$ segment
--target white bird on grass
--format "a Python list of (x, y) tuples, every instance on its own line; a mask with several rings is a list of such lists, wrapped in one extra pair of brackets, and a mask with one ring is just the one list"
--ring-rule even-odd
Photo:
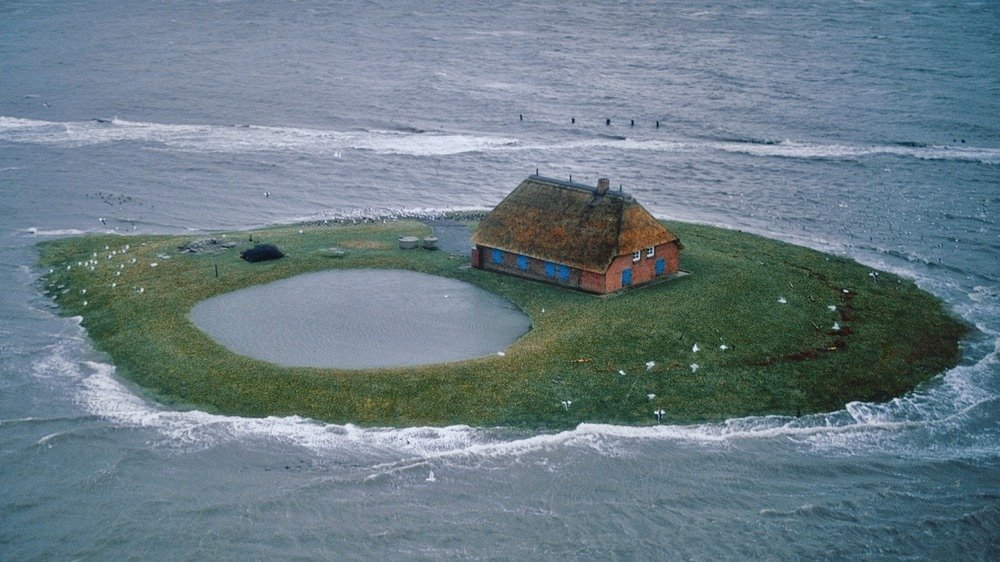
[(778, 299), (778, 303), (785, 304), (787, 303), (787, 301), (784, 296), (780, 296)]
[(834, 305), (828, 305), (827, 307), (832, 313), (832, 311), (836, 311), (837, 307)]
[(730, 347), (725, 344), (721, 344), (718, 348), (722, 351), (729, 349), (729, 348)]
[(618, 373), (619, 375), (624, 376), (627, 374), (623, 371), (625, 370), (619, 370)]
[(840, 331), (841, 328), (840, 327), (839, 322), (836, 322), (836, 320), (832, 327), (832, 330), (836, 331)]
[(652, 393), (648, 393), (650, 394), (647, 394), (647, 398), (651, 401), (656, 398), (656, 394)]
[(693, 353), (697, 353), (700, 349), (697, 344), (698, 343), (695, 343), (692, 348), (692, 351)]
[(690, 365), (692, 372), (692, 373), (696, 372), (699, 368), (699, 365), (695, 363), (694, 363)]
[(665, 413), (665, 411), (661, 409), (656, 409), (653, 413), (656, 418), (658, 422), (661, 421), (662, 417)]
[(562, 405), (564, 408), (567, 412), (572, 404), (572, 401), (568, 400), (564, 400), (563, 402), (562, 400)]
[(656, 363), (653, 361), (649, 361), (645, 363), (646, 369), (648, 371), (655, 367)]

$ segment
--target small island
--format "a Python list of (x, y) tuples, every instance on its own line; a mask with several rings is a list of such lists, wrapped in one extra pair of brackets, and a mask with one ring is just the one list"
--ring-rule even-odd
[[(451, 425), (562, 428), (584, 422), (627, 424), (681, 423), (770, 414), (795, 415), (836, 410), (853, 401), (883, 401), (901, 395), (957, 363), (966, 326), (910, 281), (839, 257), (737, 231), (677, 222), (663, 224), (684, 241), (683, 274), (664, 282), (601, 296), (470, 267), (470, 257), (441, 250), (400, 248), (399, 237), (431, 238), (432, 228), (418, 219), (354, 224), (333, 221), (218, 234), (211, 238), (167, 235), (89, 235), (39, 243), (42, 289), (56, 301), (62, 315), (77, 316), (97, 349), (107, 353), (121, 375), (135, 382), (159, 402), (175, 407), (254, 417), (298, 415), (331, 422), (382, 426)], [(282, 366), (236, 354), (196, 328), (190, 311), (205, 299), (303, 274), (338, 269), (408, 270), (463, 281), (506, 299), (530, 318), (531, 330), (505, 350), (478, 358), (438, 364), (357, 370)], [(259, 243), (273, 244), (287, 254), (279, 260), (249, 263), (239, 253)], [(475, 231), (477, 213), (449, 216)]]

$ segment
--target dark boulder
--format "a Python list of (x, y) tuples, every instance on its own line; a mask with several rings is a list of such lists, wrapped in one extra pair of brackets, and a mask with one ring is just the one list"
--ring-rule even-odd
[(285, 254), (272, 244), (259, 244), (251, 248), (244, 250), (241, 254), (241, 258), (249, 262), (258, 262), (278, 259), (284, 257)]

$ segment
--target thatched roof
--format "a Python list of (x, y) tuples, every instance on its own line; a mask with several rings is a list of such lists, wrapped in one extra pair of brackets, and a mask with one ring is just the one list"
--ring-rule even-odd
[(475, 244), (496, 248), (589, 271), (604, 273), (617, 256), (677, 240), (676, 236), (672, 234), (627, 193), (610, 190), (599, 196), (594, 187), (532, 175), (525, 180), (482, 220), (472, 239)]

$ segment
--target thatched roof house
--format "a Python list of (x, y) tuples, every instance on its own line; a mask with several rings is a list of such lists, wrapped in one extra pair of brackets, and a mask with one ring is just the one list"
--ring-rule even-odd
[(607, 293), (676, 273), (679, 267), (680, 241), (627, 193), (609, 190), (609, 181), (601, 178), (596, 189), (585, 185), (532, 175), (525, 180), (482, 220), (473, 238), (473, 265), (480, 268), (539, 279), (596, 293)]

